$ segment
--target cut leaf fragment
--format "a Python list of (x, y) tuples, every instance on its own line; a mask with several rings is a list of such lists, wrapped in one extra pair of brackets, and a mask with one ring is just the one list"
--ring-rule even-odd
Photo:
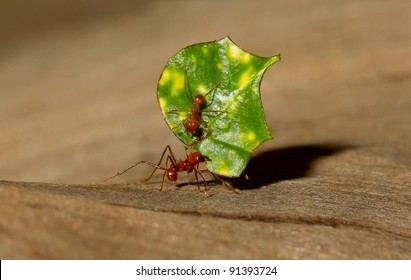
[[(206, 167), (213, 173), (228, 177), (239, 177), (244, 170), (249, 160), (252, 151), (262, 143), (272, 138), (267, 126), (262, 105), (260, 93), (260, 84), (264, 73), (269, 66), (280, 60), (280, 55), (269, 57), (259, 57), (251, 54), (239, 48), (228, 36), (220, 40), (188, 46), (171, 57), (162, 73), (158, 83), (158, 100), (165, 121), (176, 136), (188, 147), (196, 149), (209, 159)], [(206, 104), (201, 108), (199, 122), (200, 136), (189, 132), (185, 126), (192, 113), (193, 97), (198, 94), (205, 96)]]

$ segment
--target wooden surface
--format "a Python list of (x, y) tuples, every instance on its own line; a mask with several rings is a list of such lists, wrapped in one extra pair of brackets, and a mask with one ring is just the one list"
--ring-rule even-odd
[[(356, 259), (411, 259), (411, 34), (410, 1), (311, 1), (307, 3), (260, 1), (151, 1), (146, 4), (125, 1), (105, 1), (98, 5), (85, 1), (73, 1), (69, 8), (49, 2), (29, 1), (25, 7), (18, 7), (11, 1), (5, 2), (9, 14), (2, 18), (0, 44), (0, 259)], [(160, 114), (156, 99), (157, 80), (168, 58), (183, 47), (194, 43), (219, 39), (228, 34), (239, 46), (257, 55), (268, 56), (281, 53), (284, 60), (268, 69), (262, 84), (262, 94), (267, 120), (275, 139), (260, 146), (246, 169), (251, 181), (233, 183), (243, 191), (239, 196), (209, 178), (207, 194), (198, 193), (193, 176), (180, 176), (178, 185), (167, 183), (163, 192), (159, 192), (161, 173), (145, 184), (139, 180), (150, 173), (150, 168), (141, 166), (105, 185), (91, 185), (138, 160), (157, 161), (166, 145), (170, 144), (178, 157), (184, 157), (183, 146), (168, 129)]]

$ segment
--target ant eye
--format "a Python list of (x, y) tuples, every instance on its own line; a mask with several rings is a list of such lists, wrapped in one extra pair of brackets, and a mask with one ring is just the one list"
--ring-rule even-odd
[(200, 105), (201, 105), (205, 103), (205, 99), (204, 96), (200, 95), (196, 95), (194, 98), (194, 100), (193, 100), (195, 104)]

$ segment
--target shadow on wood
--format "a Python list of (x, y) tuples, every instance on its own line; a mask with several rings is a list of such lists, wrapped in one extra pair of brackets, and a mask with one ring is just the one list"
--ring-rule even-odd
[(317, 160), (323, 157), (328, 156), (353, 148), (347, 145), (327, 143), (325, 144), (319, 144), (296, 146), (283, 148), (275, 150), (267, 151), (250, 159), (250, 161), (245, 171), (249, 178), (249, 180), (242, 178), (234, 180), (233, 184), (238, 188), (243, 190), (248, 189), (256, 189), (262, 186), (267, 185), (281, 181), (307, 177), (311, 169), (312, 164)]

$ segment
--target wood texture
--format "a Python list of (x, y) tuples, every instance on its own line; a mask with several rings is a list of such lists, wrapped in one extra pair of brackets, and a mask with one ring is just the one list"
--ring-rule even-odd
[[(25, 17), (12, 16), (2, 17), (0, 69), (0, 259), (411, 259), (411, 64), (410, 1), (317, 1), (305, 4), (241, 1), (151, 1), (149, 5), (126, 1), (102, 3), (99, 8), (75, 0), (70, 11), (46, 1), (37, 12), (20, 11)], [(238, 45), (255, 54), (265, 56), (281, 53), (284, 60), (268, 69), (262, 84), (262, 94), (267, 120), (275, 140), (262, 144), (246, 168), (251, 181), (238, 180), (232, 183), (243, 191), (239, 196), (209, 178), (206, 194), (197, 192), (193, 176), (181, 175), (177, 186), (167, 183), (163, 192), (159, 192), (161, 173), (145, 184), (139, 180), (149, 173), (150, 168), (141, 166), (105, 185), (89, 183), (105, 178), (136, 161), (143, 160), (157, 162), (165, 146), (169, 143), (178, 157), (184, 157), (184, 148), (163, 122), (156, 100), (157, 80), (168, 58), (181, 48), (190, 44), (219, 39), (229, 34)], [(11, 13), (19, 14), (19, 9), (10, 9)]]

